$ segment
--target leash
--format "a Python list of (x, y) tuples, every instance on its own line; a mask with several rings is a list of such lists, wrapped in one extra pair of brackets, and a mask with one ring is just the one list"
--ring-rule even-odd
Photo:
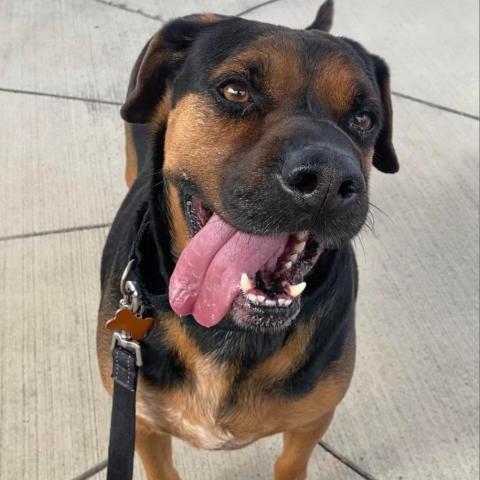
[(168, 293), (158, 294), (149, 294), (142, 282), (139, 270), (142, 257), (139, 249), (150, 224), (150, 212), (148, 207), (144, 214), (138, 233), (131, 250), (128, 263), (121, 278), (120, 285), (120, 291), (123, 297), (120, 301), (115, 317), (107, 322), (106, 328), (113, 331), (111, 348), (112, 352), (112, 360), (113, 396), (110, 433), (107, 467), (107, 480), (130, 480), (133, 475), (135, 440), (136, 410), (136, 393), (139, 369), (142, 367), (141, 342), (154, 325), (154, 320), (148, 313), (171, 311), (168, 299)]

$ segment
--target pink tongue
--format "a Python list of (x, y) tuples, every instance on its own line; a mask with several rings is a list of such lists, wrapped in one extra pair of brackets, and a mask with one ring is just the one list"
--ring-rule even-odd
[(209, 221), (193, 238), (184, 249), (178, 260), (170, 281), (169, 292), (169, 300), (174, 311), (181, 316), (192, 314), (198, 323), (206, 327), (214, 326), (222, 320), (240, 291), (240, 274), (245, 273), (251, 277), (264, 266), (271, 267), (284, 250), (288, 239), (287, 233), (273, 236), (258, 236), (239, 232), (227, 224), (217, 215), (213, 215)]

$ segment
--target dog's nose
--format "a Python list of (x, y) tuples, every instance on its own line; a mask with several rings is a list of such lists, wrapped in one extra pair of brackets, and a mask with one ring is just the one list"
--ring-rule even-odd
[(330, 210), (337, 210), (345, 208), (354, 203), (355, 199), (365, 191), (366, 184), (357, 159), (347, 152), (339, 151), (329, 146), (313, 145), (291, 150), (287, 153), (281, 174), (281, 180), (284, 186), (297, 202), (305, 203), (313, 207), (324, 208)]

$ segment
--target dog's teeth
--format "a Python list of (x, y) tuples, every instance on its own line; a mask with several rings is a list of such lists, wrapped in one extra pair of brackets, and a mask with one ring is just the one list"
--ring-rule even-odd
[(298, 254), (302, 252), (305, 248), (306, 244), (306, 241), (303, 241), (295, 245), (294, 250), (294, 252)]
[(282, 298), (279, 298), (278, 301), (278, 305), (282, 307), (286, 306), (286, 304), (287, 300)]
[(258, 302), (258, 297), (253, 294), (247, 294), (246, 297), (249, 301), (255, 304), (259, 303)]
[(292, 269), (290, 268), (294, 265), (293, 264), (290, 260), (289, 262), (287, 262), (284, 266), (286, 270)]
[(265, 305), (265, 303), (266, 297), (261, 295), (256, 295), (252, 293), (250, 293), (246, 295), (246, 298), (252, 303), (256, 305)]
[(290, 262), (295, 263), (297, 261), (298, 257), (298, 255), (296, 254), (294, 254), (290, 256), (289, 255), (288, 259)]
[(247, 293), (254, 288), (254, 285), (252, 281), (248, 276), (246, 273), (242, 273), (241, 279), (240, 281), (240, 285), (242, 292), (246, 294)]
[(287, 288), (288, 294), (293, 298), (295, 298), (299, 296), (305, 289), (307, 285), (305, 281), (301, 283), (296, 285), (289, 285)]
[(308, 236), (308, 231), (303, 231), (305, 232), (298, 232), (300, 233), (296, 234), (296, 238), (298, 242), (302, 242), (307, 240)]
[(284, 300), (284, 306), (287, 307), (291, 305), (292, 304), (292, 300), (290, 299), (286, 299), (288, 300)]
[(273, 300), (268, 299), (265, 301), (265, 305), (269, 307), (273, 307), (276, 306), (276, 302)]
[(258, 295), (254, 298), (256, 299), (256, 303), (259, 304), (263, 304), (265, 302), (265, 298), (267, 297), (260, 295)]

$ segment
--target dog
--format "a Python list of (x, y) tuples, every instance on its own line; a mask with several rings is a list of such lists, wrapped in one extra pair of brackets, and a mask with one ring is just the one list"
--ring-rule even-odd
[(153, 327), (140, 342), (143, 360), (137, 392), (136, 449), (149, 480), (179, 480), (172, 458), (171, 436), (183, 439), (194, 447), (213, 450), (242, 448), (263, 437), (283, 433), (284, 446), (274, 468), (274, 480), (305, 480), (311, 453), (329, 427), (336, 409), (348, 390), (355, 362), (355, 304), (359, 280), (351, 241), (365, 225), (369, 207), (368, 187), (372, 166), (388, 174), (400, 169), (392, 142), (392, 110), (387, 63), (351, 39), (329, 35), (333, 14), (333, 2), (326, 0), (312, 25), (302, 31), (216, 14), (192, 15), (171, 21), (150, 39), (136, 61), (121, 114), (126, 123), (127, 184), (131, 187), (113, 223), (103, 252), (97, 343), (101, 377), (108, 392), (112, 392), (111, 332), (104, 325), (115, 313), (121, 297), (118, 286), (147, 207), (152, 217), (142, 243), (141, 283), (152, 292), (169, 291), (170, 311), (152, 311)]

